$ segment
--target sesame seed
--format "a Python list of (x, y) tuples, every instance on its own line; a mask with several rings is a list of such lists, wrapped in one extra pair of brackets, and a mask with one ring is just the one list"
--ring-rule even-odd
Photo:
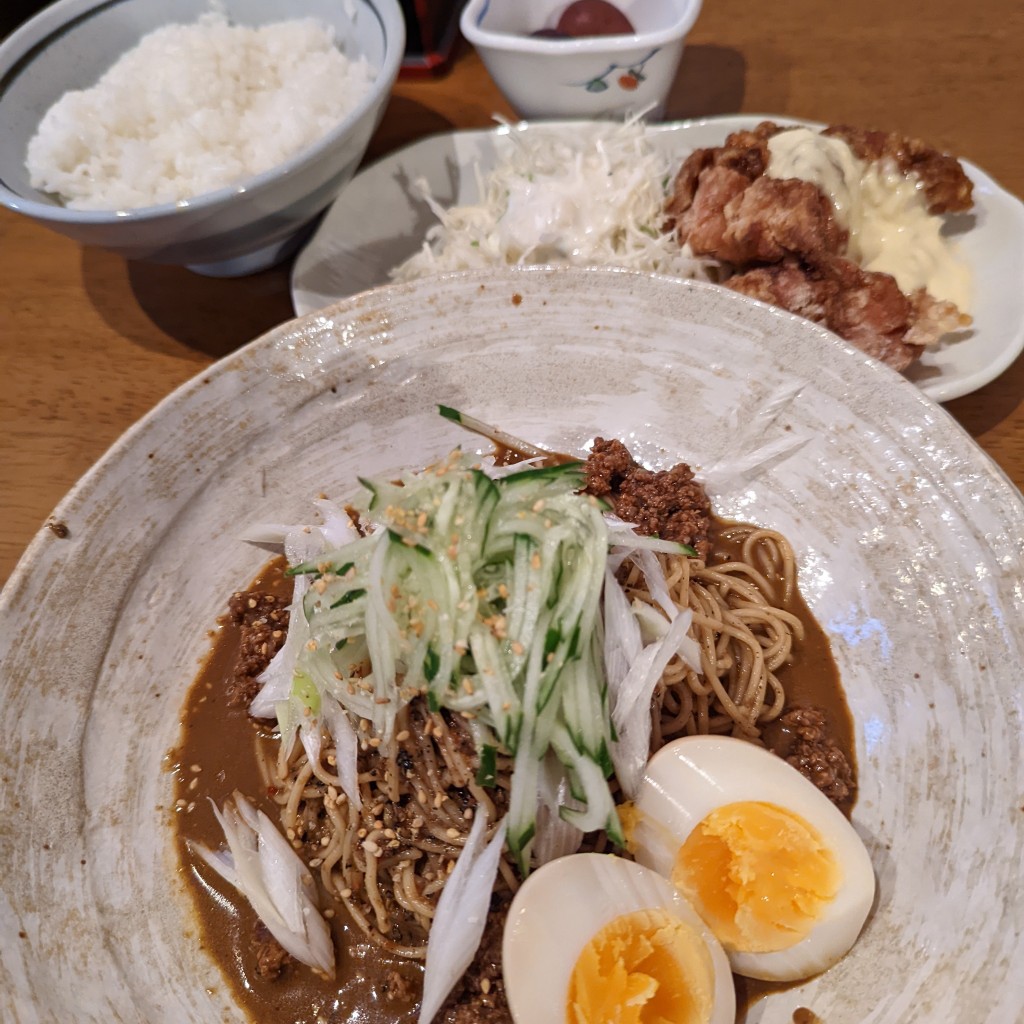
[(396, 739), (398, 743), (404, 742), (409, 739), (411, 733), (407, 730), (402, 730), (396, 735)]
[(352, 893), (351, 888), (345, 888), (340, 890), (339, 894), (343, 899), (347, 899), (351, 897)]
[(446, 836), (451, 839), (456, 839), (460, 837), (460, 833), (457, 829), (453, 828), (448, 828), (446, 831)]
[(489, 994), (491, 987), (491, 983), (489, 979), (485, 977), (481, 980), (480, 984), (481, 992), (485, 995)]

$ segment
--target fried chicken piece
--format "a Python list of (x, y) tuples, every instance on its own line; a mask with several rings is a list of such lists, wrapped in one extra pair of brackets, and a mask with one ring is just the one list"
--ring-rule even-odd
[[(923, 290), (905, 296), (891, 275), (867, 272), (844, 257), (849, 238), (825, 192), (807, 181), (766, 177), (770, 153), (767, 141), (786, 128), (763, 121), (754, 130), (730, 134), (723, 146), (695, 151), (682, 165), (665, 211), (681, 245), (687, 242), (695, 255), (712, 257), (739, 271), (725, 283), (735, 290), (821, 323), (868, 353), (898, 369), (904, 369), (942, 335), (971, 323), (952, 303), (938, 300)], [(857, 157), (865, 161), (892, 160), (903, 173), (918, 175), (933, 214), (969, 209), (972, 186), (956, 159), (915, 140), (891, 133), (836, 126), (823, 132), (846, 141)]]
[(915, 305), (900, 291), (892, 275), (865, 271), (849, 260), (836, 257), (811, 265), (795, 259), (757, 268), (732, 276), (725, 285), (738, 292), (779, 307), (823, 325), (846, 339), (863, 351), (898, 370), (903, 370), (920, 356), (923, 347), (911, 333), (915, 325)]
[(776, 262), (790, 255), (813, 257), (843, 252), (849, 235), (836, 221), (830, 200), (816, 185), (796, 179), (777, 179), (761, 176), (752, 181), (735, 169), (716, 164), (703, 170), (691, 204), (674, 220), (679, 242), (688, 242), (695, 255), (712, 257), (729, 263)]
[(678, 239), (688, 241), (696, 255), (717, 255), (727, 247), (724, 241), (728, 226), (725, 211), (728, 205), (743, 194), (750, 187), (751, 181), (736, 170), (722, 166), (711, 166), (701, 174), (699, 187), (694, 195), (692, 203), (680, 216), (676, 224)]
[(838, 124), (825, 129), (822, 134), (842, 139), (862, 161), (876, 161), (888, 158), (894, 161), (903, 174), (915, 174), (921, 182), (927, 199), (929, 213), (938, 214), (970, 210), (973, 203), (973, 185), (956, 158), (930, 147), (920, 140), (905, 137), (893, 132), (874, 131)]
[(763, 175), (767, 167), (770, 154), (766, 141), (780, 129), (772, 122), (763, 122), (754, 129), (732, 133), (727, 138), (723, 146), (696, 150), (685, 159), (673, 182), (673, 195), (666, 206), (666, 212), (671, 221), (675, 221), (689, 209), (693, 202), (702, 173), (706, 170), (716, 167), (722, 167), (735, 172), (749, 183)]
[[(684, 161), (673, 184), (673, 193), (666, 206), (669, 227), (676, 229), (680, 243), (688, 242), (695, 253), (738, 263), (761, 261), (774, 262), (783, 256), (764, 256), (745, 250), (736, 238), (726, 239), (721, 235), (731, 218), (723, 208), (740, 197), (742, 179), (752, 188), (760, 188), (770, 159), (768, 139), (789, 129), (764, 121), (754, 129), (729, 135), (723, 146), (697, 150)], [(971, 208), (973, 186), (955, 157), (940, 152), (916, 139), (907, 138), (892, 132), (870, 131), (843, 125), (826, 128), (822, 133), (843, 140), (859, 159), (867, 161), (892, 160), (904, 174), (915, 174), (921, 180), (931, 214), (958, 212)], [(786, 245), (787, 253), (812, 258), (820, 250), (817, 246), (799, 251)], [(824, 251), (838, 253), (830, 236), (824, 242)], [(754, 235), (759, 235), (757, 221), (753, 222)], [(803, 202), (796, 215), (805, 215)], [(781, 195), (782, 202), (791, 197)]]
[(971, 316), (962, 313), (954, 303), (936, 298), (922, 288), (915, 291), (909, 296), (914, 312), (913, 322), (904, 339), (907, 343), (927, 347), (932, 346), (946, 334), (969, 327), (973, 321)]

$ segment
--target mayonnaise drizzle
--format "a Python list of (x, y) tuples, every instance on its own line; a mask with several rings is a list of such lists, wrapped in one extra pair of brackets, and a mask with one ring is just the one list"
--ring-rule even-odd
[(955, 303), (961, 311), (969, 311), (971, 293), (969, 272), (959, 258), (954, 246), (942, 235), (943, 219), (928, 212), (919, 180), (914, 175), (904, 176), (892, 161), (866, 162), (859, 160), (843, 140), (823, 135), (805, 127), (780, 132), (767, 141), (770, 154), (766, 175), (775, 178), (797, 178), (817, 185), (831, 198), (838, 222), (849, 232), (847, 256), (867, 270), (892, 274), (904, 294), (923, 287), (934, 297)]

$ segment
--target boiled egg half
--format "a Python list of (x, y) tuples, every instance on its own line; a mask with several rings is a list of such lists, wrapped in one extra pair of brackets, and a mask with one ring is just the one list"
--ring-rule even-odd
[(869, 855), (852, 825), (824, 794), (791, 765), (765, 749), (737, 738), (702, 736), (673, 740), (650, 758), (632, 812), (626, 814), (627, 838), (636, 860), (666, 877), (689, 900), (724, 948), (734, 972), (756, 979), (790, 981), (813, 976), (834, 964), (854, 945), (874, 901), (875, 879)]
[(690, 905), (666, 879), (649, 869), (612, 854), (573, 854), (550, 862), (531, 874), (517, 892), (510, 907), (503, 936), (503, 977), (511, 1013), (516, 1024), (734, 1024), (735, 998), (729, 964), (720, 945)]

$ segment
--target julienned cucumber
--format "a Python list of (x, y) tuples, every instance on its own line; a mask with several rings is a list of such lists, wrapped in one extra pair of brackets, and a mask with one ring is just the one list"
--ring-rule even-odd
[(562, 815), (582, 828), (608, 828), (617, 837), (619, 826), (607, 780), (612, 739), (600, 645), (599, 611), (608, 546), (608, 531), (599, 502), (579, 492), (585, 481), (581, 462), (526, 469), (491, 478), (459, 451), (421, 472), (404, 474), (400, 481), (361, 480), (366, 493), (358, 507), (373, 533), (290, 571), (311, 577), (304, 607), (311, 637), (296, 661), (304, 683), (293, 692), (291, 714), (309, 714), (315, 693), (331, 695), (353, 714), (371, 720), (376, 735), (390, 740), (398, 711), (415, 696), (425, 695), (431, 707), (463, 716), (472, 723), (480, 754), (479, 782), (493, 785), (497, 754), (514, 758), (506, 842), (526, 873), (536, 820), (539, 765), (553, 750), (578, 801)]

